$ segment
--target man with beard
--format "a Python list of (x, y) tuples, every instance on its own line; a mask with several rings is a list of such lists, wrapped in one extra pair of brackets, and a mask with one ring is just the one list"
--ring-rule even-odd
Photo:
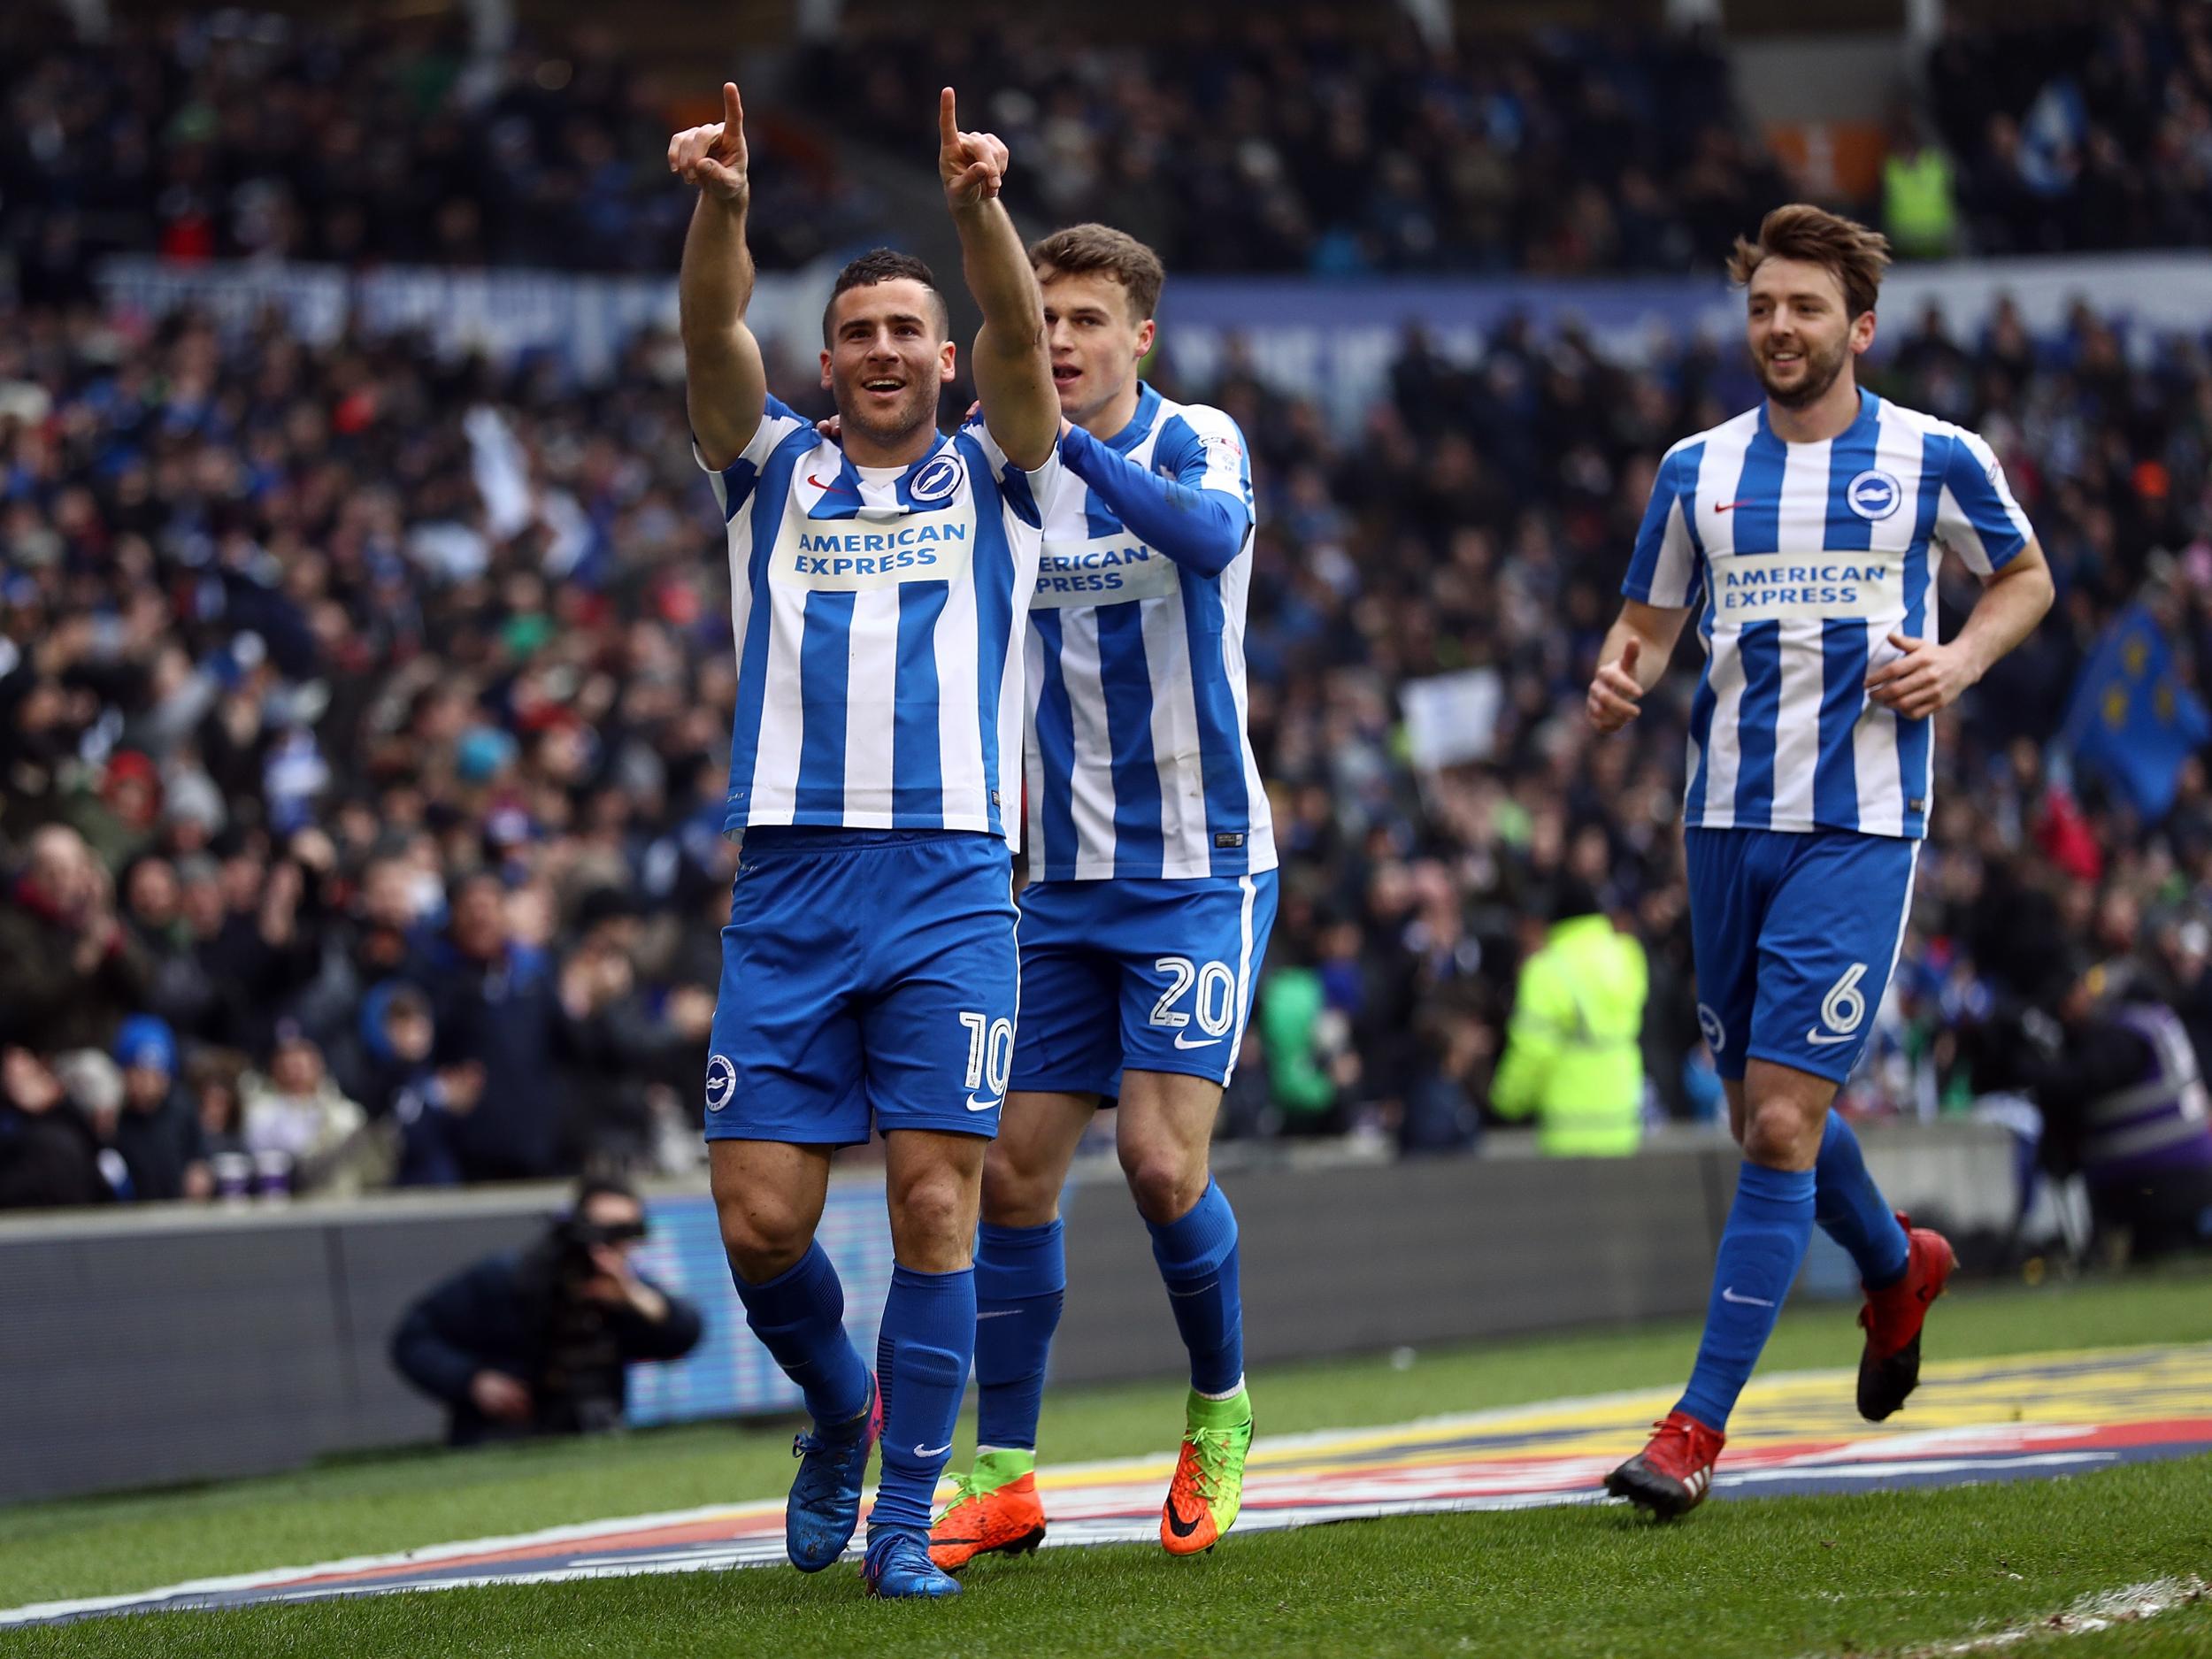
[[(983, 325), (972, 349), (980, 416), (948, 438), (935, 426), (941, 388), (955, 374), (946, 303), (926, 265), (887, 249), (862, 256), (840, 273), (824, 317), (821, 378), (839, 409), (842, 449), (767, 392), (760, 347), (745, 322), (754, 273), (745, 243), (748, 160), (737, 88), (724, 86), (724, 120), (675, 135), (669, 165), (699, 191), (679, 280), (690, 425), (726, 520), (739, 675), (725, 832), (742, 836), (706, 1074), (706, 1133), (726, 1249), (749, 1325), (803, 1391), (812, 1422), (787, 1509), (787, 1553), (803, 1571), (835, 1563), (856, 1529), (868, 1455), (880, 1432), (884, 1458), (862, 1576), (876, 1595), (948, 1596), (959, 1586), (928, 1558), (931, 1494), (947, 1462), (974, 1348), (977, 1302), (972, 1258), (985, 1147), (995, 1133), (1010, 1065), (1018, 987), (1010, 851), (1019, 834), (1023, 636), (1058, 457), (1059, 419), (1038, 282), (998, 192), (1009, 156), (996, 137), (959, 130), (951, 88), (940, 95), (941, 177)], [(842, 1329), (844, 1291), (815, 1235), (834, 1148), (867, 1140), (872, 1125), (883, 1132), (895, 1263), (872, 1378)]]
[[(1586, 706), (1598, 730), (1611, 733), (1636, 718), (1694, 608), (1708, 660), (1694, 700), (1684, 818), (1701, 1025), (1723, 1079), (1744, 1160), (1718, 1253), (1705, 1331), (1688, 1389), (1643, 1450), (1609, 1476), (1606, 1489), (1664, 1517), (1686, 1512), (1707, 1494), (1729, 1414), (1770, 1333), (1816, 1222), (1855, 1258), (1867, 1296), (1856, 1404), (1870, 1421), (1889, 1417), (1917, 1384), (1922, 1322), (1955, 1263), (1947, 1241), (1889, 1211), (1832, 1098), (1862, 1050), (1894, 963), (1931, 810), (1932, 719), (2027, 634), (2052, 602), (2048, 567), (1991, 450), (1979, 436), (1860, 389), (1854, 366), (1873, 341), (1886, 239), (1849, 220), (1801, 204), (1775, 210), (1732, 255), (1731, 277), (1747, 289), (1747, 344), (1767, 396), (1763, 405), (1672, 447), (1662, 464)], [(1955, 640), (1937, 640), (1938, 563), (1947, 549), (1983, 580), (1984, 592)]]

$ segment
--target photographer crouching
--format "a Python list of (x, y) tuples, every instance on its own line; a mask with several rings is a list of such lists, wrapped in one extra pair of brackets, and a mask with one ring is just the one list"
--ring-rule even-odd
[(697, 1310), (634, 1272), (628, 1256), (648, 1233), (642, 1203), (627, 1187), (608, 1181), (586, 1181), (570, 1210), (527, 1250), (494, 1255), (438, 1285), (410, 1308), (392, 1338), (391, 1358), (404, 1377), (449, 1408), (449, 1444), (462, 1446), (549, 1434), (591, 1432), (620, 1425), (624, 1410), (626, 1364), (679, 1359), (698, 1343), (703, 1325)]

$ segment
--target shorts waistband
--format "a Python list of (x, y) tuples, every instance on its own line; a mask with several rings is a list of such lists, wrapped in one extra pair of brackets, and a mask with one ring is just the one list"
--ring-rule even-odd
[(779, 855), (858, 850), (918, 845), (978, 842), (997, 840), (987, 832), (927, 828), (890, 829), (886, 830), (813, 826), (755, 826), (745, 829), (739, 841), (742, 855), (774, 854)]

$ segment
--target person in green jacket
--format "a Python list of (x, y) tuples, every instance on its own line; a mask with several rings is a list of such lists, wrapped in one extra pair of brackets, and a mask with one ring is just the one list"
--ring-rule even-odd
[(1522, 965), (1504, 1054), (1492, 1080), (1491, 1104), (1505, 1118), (1537, 1118), (1540, 1151), (1551, 1156), (1624, 1156), (1636, 1151), (1640, 1139), (1644, 1079), (1640, 1041), (1648, 981), (1645, 949), (1634, 937), (1617, 931), (1586, 884), (1568, 878), (1555, 893), (1551, 923), (1542, 944)]

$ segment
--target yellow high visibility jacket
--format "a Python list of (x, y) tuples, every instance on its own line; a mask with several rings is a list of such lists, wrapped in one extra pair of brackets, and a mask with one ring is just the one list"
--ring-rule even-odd
[(1649, 978), (1643, 946), (1632, 936), (1618, 933), (1604, 915), (1572, 918), (1553, 926), (1542, 948), (1522, 966), (1506, 1051), (1492, 1081), (1491, 1105), (1505, 1118), (1537, 1117), (1540, 1150), (1555, 1156), (1620, 1156), (1634, 1152), (1640, 1141), (1643, 1080), (1640, 1038)]

